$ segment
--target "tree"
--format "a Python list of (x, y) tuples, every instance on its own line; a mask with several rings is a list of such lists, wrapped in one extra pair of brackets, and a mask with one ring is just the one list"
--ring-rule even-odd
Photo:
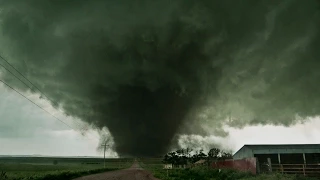
[(57, 165), (58, 163), (57, 159), (56, 161), (55, 159), (53, 162), (54, 165)]
[(207, 155), (204, 153), (202, 149), (199, 151), (198, 157), (201, 159), (203, 159), (207, 158)]
[(210, 167), (210, 166), (213, 161), (217, 161), (221, 152), (221, 150), (217, 148), (214, 148), (210, 149), (208, 153), (208, 157), (206, 163), (207, 161), (207, 166)]
[(167, 153), (164, 157), (162, 161), (164, 163), (169, 164), (173, 164), (175, 166), (183, 165), (187, 165), (188, 161), (189, 161), (189, 157), (188, 156), (190, 152), (190, 150), (186, 149), (178, 149), (178, 150), (171, 152)]
[(196, 153), (191, 157), (191, 161), (194, 163), (200, 160), (208, 158), (206, 157), (208, 156), (204, 153), (203, 152), (202, 148), (200, 151), (196, 151)]
[(228, 159), (232, 159), (233, 157), (231, 153), (230, 152), (226, 152), (222, 151), (220, 159), (223, 160)]
[(208, 168), (212, 162), (215, 161), (221, 160), (232, 159), (232, 154), (230, 152), (226, 152), (221, 150), (217, 148), (213, 148), (209, 150), (208, 155), (207, 164), (208, 162)]
[(211, 160), (219, 160), (232, 159), (232, 154), (229, 152), (223, 151), (217, 148), (213, 148), (209, 150), (208, 154), (208, 158)]
[(221, 150), (217, 148), (214, 148), (210, 149), (208, 153), (208, 157), (211, 159), (218, 159), (219, 155), (221, 151)]
[(164, 156), (163, 163), (164, 161), (164, 163), (176, 165), (178, 162), (178, 156), (176, 152), (170, 152), (168, 153)]
[(199, 151), (197, 151), (191, 156), (192, 149), (187, 148), (185, 149), (179, 149), (175, 151), (167, 153), (163, 158), (162, 162), (166, 164), (172, 164), (173, 166), (186, 165), (190, 162), (194, 163), (200, 160), (205, 160), (208, 164), (208, 168), (212, 162), (213, 161), (229, 159), (232, 159), (232, 154), (228, 152), (222, 151), (221, 150), (217, 148), (211, 148), (207, 154), (204, 153), (202, 149)]
[(189, 148), (188, 149), (187, 147), (185, 152), (187, 157), (190, 158), (190, 154), (193, 150)]

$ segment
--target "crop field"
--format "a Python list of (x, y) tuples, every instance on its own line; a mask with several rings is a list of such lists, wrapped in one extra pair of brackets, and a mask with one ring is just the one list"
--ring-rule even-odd
[(100, 158), (70, 158), (38, 157), (0, 157), (0, 180), (6, 179), (10, 180), (23, 179), (44, 180), (48, 179), (70, 179), (81, 176), (96, 173), (114, 170), (126, 168), (130, 167), (134, 159), (106, 159), (105, 168), (104, 167), (104, 160)]
[(140, 162), (140, 166), (148, 170), (158, 169), (162, 169), (163, 167), (162, 158), (140, 158), (139, 161)]
[(232, 170), (227, 170), (209, 169), (206, 167), (200, 167), (189, 169), (175, 169), (167, 170), (163, 169), (163, 165), (160, 159), (140, 159), (140, 165), (145, 169), (153, 173), (155, 177), (156, 177), (162, 180), (220, 180), (317, 180), (313, 178), (302, 177), (298, 177), (291, 175), (275, 174), (271, 174), (253, 175), (249, 173)]

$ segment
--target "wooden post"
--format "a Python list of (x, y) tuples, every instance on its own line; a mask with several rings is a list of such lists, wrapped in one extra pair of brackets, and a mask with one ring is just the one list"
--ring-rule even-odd
[(106, 146), (104, 146), (104, 169), (105, 167), (105, 156)]
[(105, 157), (106, 147), (110, 145), (105, 144), (107, 143), (105, 142), (106, 143), (102, 145), (104, 148), (104, 169), (105, 167)]
[(283, 166), (281, 164), (281, 157), (279, 152), (278, 155), (278, 162), (281, 174), (282, 173), (283, 175)]
[(272, 169), (271, 158), (267, 158), (268, 163), (269, 167), (269, 172), (272, 172)]
[(303, 156), (304, 164), (306, 164), (306, 160), (305, 153), (303, 153)]
[(306, 175), (305, 172), (306, 164), (306, 160), (305, 153), (303, 153), (303, 161), (304, 159), (303, 169), (304, 177)]
[(256, 173), (259, 174), (260, 174), (260, 164), (258, 158), (256, 158)]

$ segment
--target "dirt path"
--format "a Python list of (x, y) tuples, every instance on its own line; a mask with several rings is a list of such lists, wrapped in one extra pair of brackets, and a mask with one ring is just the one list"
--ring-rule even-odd
[(158, 179), (153, 177), (153, 175), (149, 172), (142, 169), (136, 161), (129, 169), (114, 171), (103, 173), (86, 176), (74, 179), (75, 180), (160, 180)]

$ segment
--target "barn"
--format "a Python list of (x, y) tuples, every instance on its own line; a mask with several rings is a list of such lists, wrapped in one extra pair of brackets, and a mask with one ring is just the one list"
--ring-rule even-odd
[(256, 158), (256, 163), (257, 173), (277, 171), (278, 172), (292, 174), (314, 175), (318, 173), (320, 176), (320, 144), (279, 144), (275, 145), (245, 145), (240, 149), (233, 155), (233, 159), (237, 159)]

